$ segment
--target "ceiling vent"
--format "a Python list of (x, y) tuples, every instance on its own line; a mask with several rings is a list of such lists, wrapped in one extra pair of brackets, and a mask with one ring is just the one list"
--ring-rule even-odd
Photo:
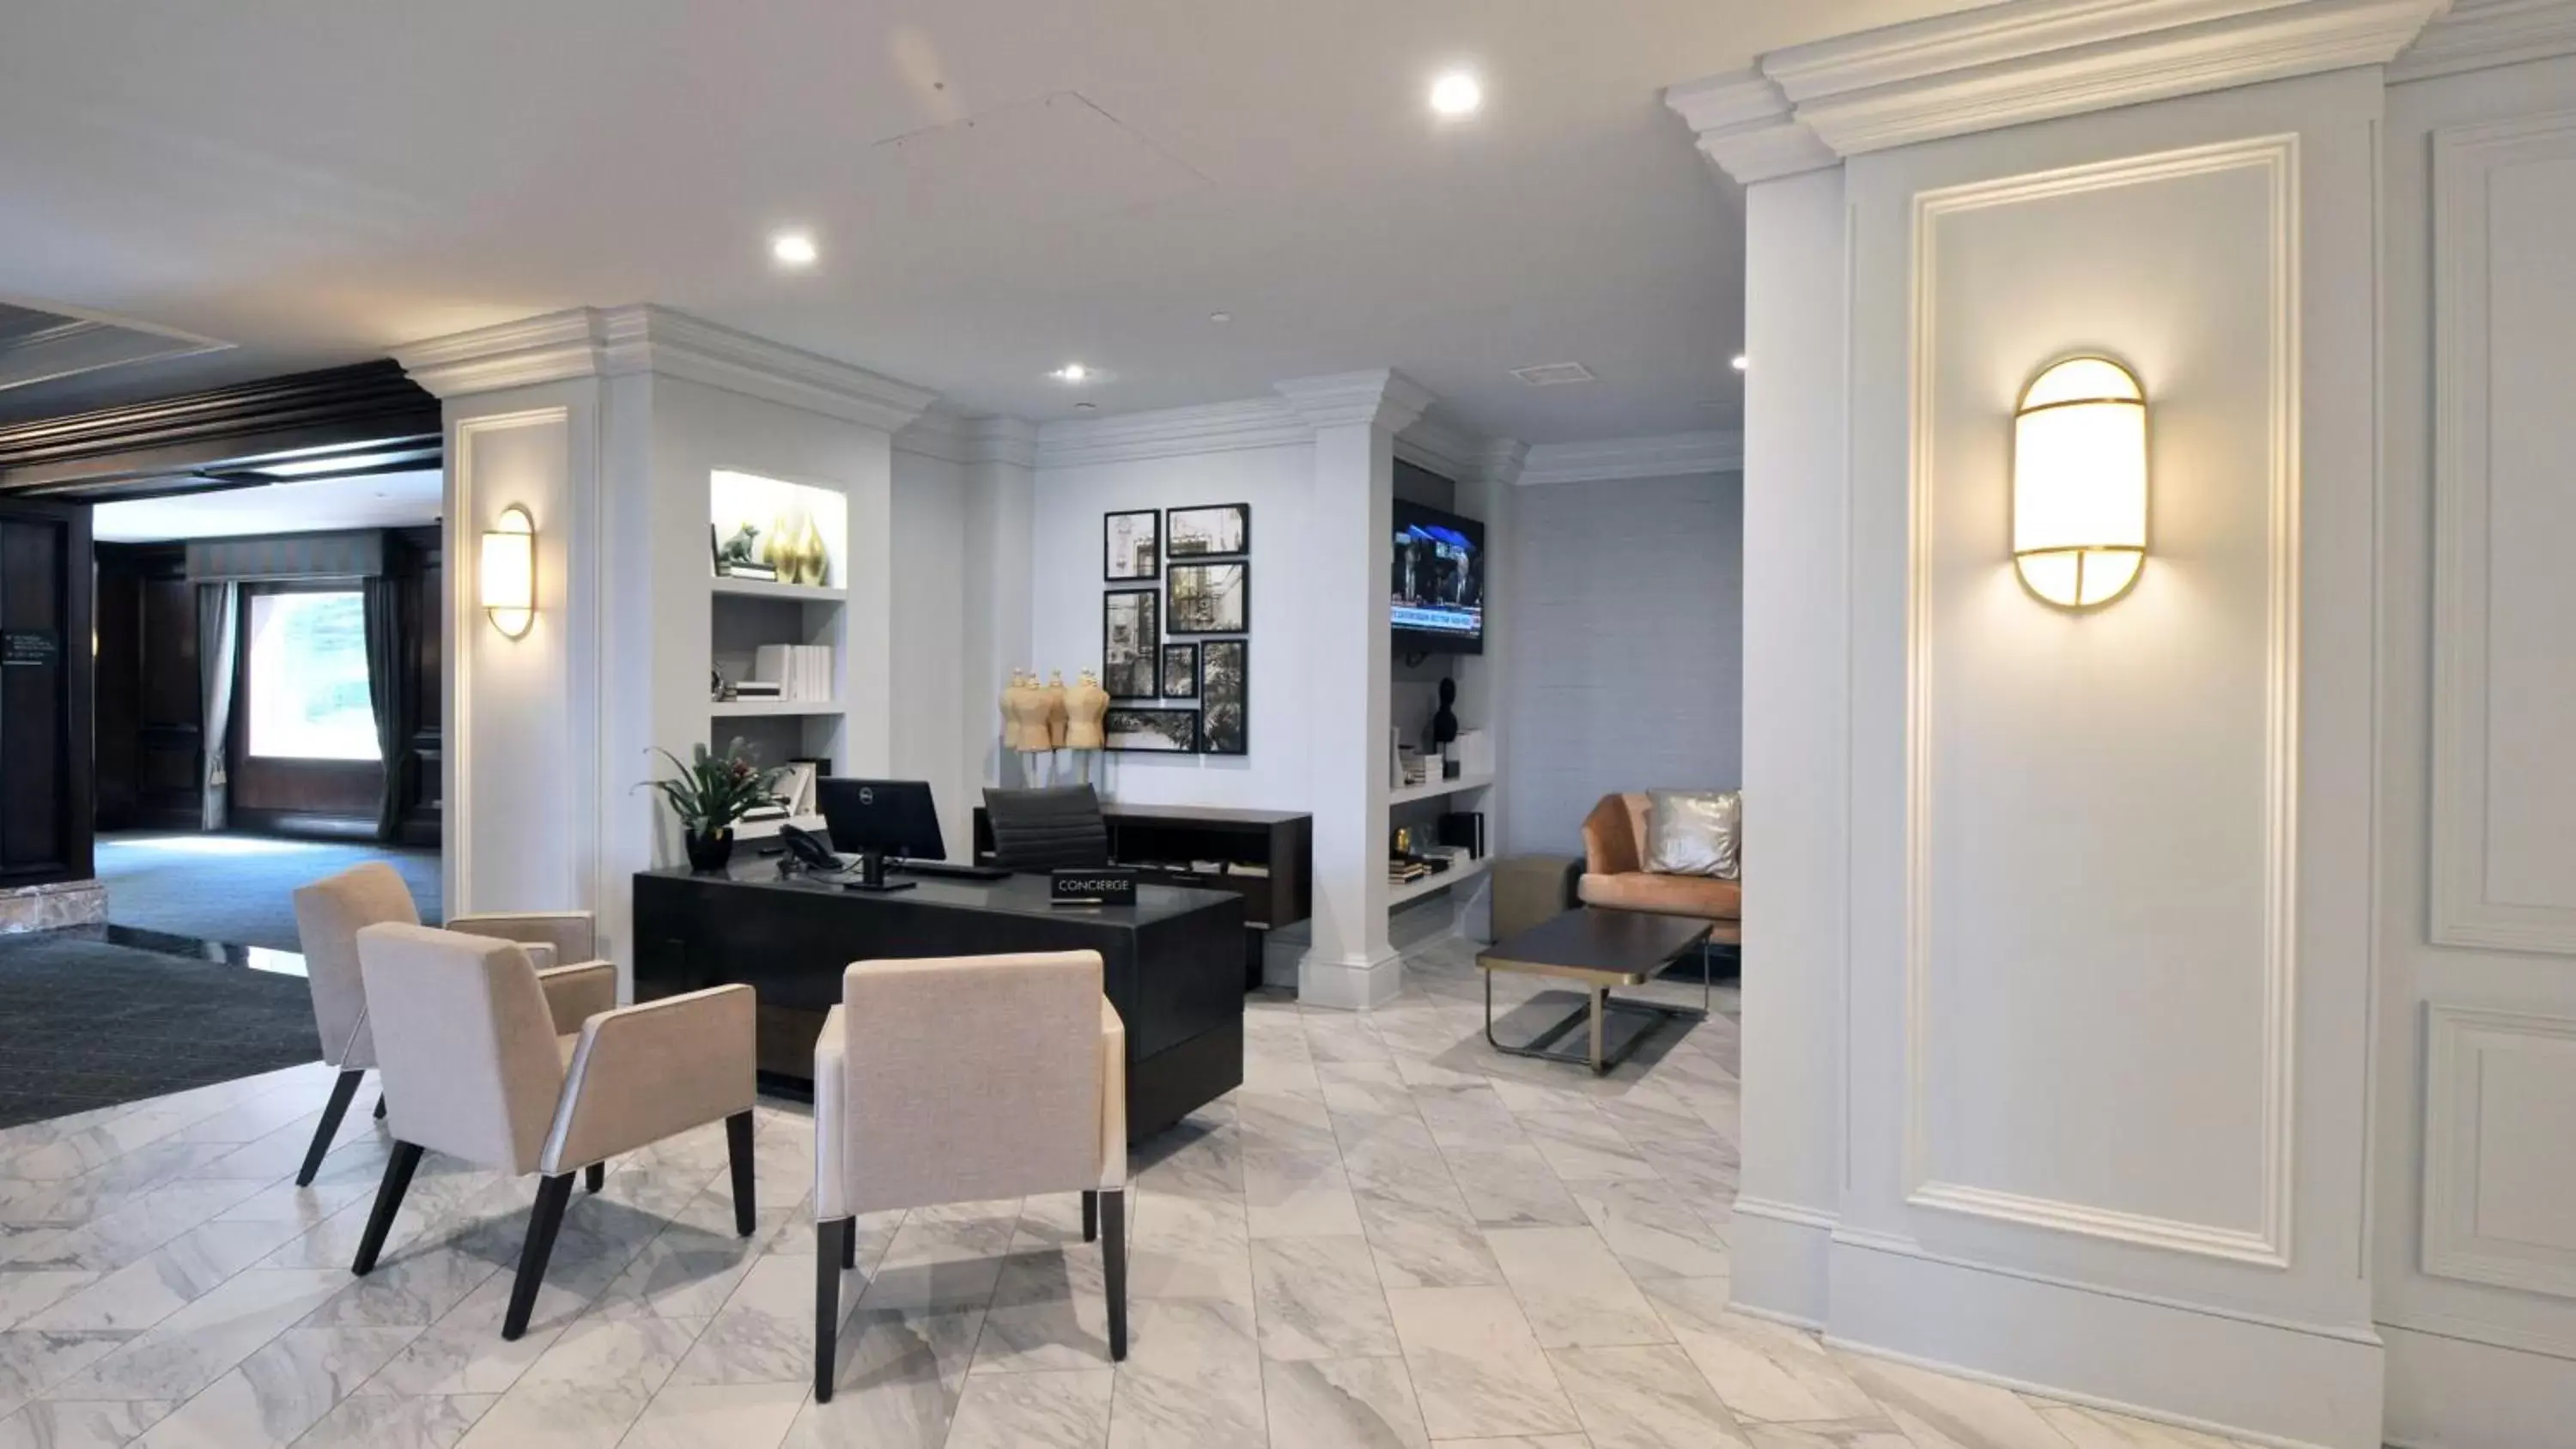
[(1512, 370), (1512, 375), (1528, 386), (1538, 387), (1595, 382), (1595, 374), (1586, 366), (1578, 362), (1559, 363), (1535, 365)]
[(228, 344), (169, 330), (0, 302), (0, 390), (22, 387), (108, 368), (223, 350)]

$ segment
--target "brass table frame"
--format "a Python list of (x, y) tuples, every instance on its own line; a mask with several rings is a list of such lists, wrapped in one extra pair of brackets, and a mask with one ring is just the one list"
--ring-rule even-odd
[[(1504, 1054), (1551, 1061), (1588, 1064), (1597, 1078), (1627, 1059), (1663, 1022), (1705, 1020), (1711, 1013), (1712, 997), (1708, 931), (1704, 928), (1696, 938), (1644, 973), (1540, 962), (1519, 961), (1480, 951), (1476, 961), (1484, 976), (1485, 1038), (1493, 1049)], [(1586, 990), (1587, 1003), (1517, 1047), (1494, 1038), (1493, 978), (1498, 971), (1576, 982)], [(1612, 987), (1643, 986), (1688, 951), (1698, 951), (1702, 970), (1703, 1006), (1698, 1010), (1610, 996)], [(1604, 1055), (1606, 1017), (1617, 1011), (1648, 1018), (1648, 1022), (1613, 1054)], [(1553, 1044), (1579, 1026), (1588, 1025), (1588, 1051), (1551, 1050)]]

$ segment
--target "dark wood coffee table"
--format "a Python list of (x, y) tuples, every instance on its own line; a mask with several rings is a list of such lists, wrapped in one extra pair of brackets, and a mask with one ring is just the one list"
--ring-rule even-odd
[[(1495, 1050), (1508, 1054), (1547, 1060), (1588, 1063), (1598, 1076), (1625, 1059), (1663, 1021), (1706, 1019), (1710, 1000), (1709, 963), (1702, 950), (1703, 1007), (1697, 1011), (1610, 996), (1612, 987), (1643, 985), (1685, 953), (1704, 946), (1712, 926), (1705, 920), (1585, 907), (1577, 908), (1496, 943), (1476, 957), (1485, 974), (1486, 1039)], [(1499, 971), (1572, 981), (1587, 990), (1588, 1003), (1522, 1045), (1507, 1045), (1493, 1037), (1492, 978)], [(1612, 1055), (1604, 1054), (1604, 1018), (1615, 1011), (1646, 1017), (1648, 1022)], [(1550, 1049), (1563, 1036), (1588, 1022), (1588, 1052)]]

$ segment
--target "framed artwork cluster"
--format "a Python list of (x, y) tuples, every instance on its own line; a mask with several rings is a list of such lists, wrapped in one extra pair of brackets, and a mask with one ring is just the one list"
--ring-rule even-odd
[(1238, 503), (1104, 513), (1104, 592), (1101, 683), (1113, 700), (1103, 723), (1109, 750), (1155, 753), (1248, 754), (1248, 695), (1250, 506)]

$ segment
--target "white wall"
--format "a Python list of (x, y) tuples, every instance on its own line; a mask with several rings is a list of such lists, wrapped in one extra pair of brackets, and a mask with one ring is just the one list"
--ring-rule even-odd
[(2576, 1441), (2576, 1154), (2567, 1148), (2576, 1108), (2576, 805), (2576, 662), (2566, 631), (2576, 612), (2576, 432), (2567, 421), (2566, 380), (2576, 365), (2576, 58), (2433, 79), (2392, 89), (2388, 117), (2383, 605), (2375, 1303), (2389, 1351), (2388, 1439), (2397, 1444), (2492, 1449)]
[(1507, 569), (1515, 610), (1512, 642), (1515, 664), (1503, 707), (1512, 747), (1501, 787), (1511, 825), (1500, 847), (1511, 852), (1580, 853), (1579, 823), (1601, 796), (1614, 791), (1660, 788), (1735, 788), (1742, 783), (1743, 505), (1741, 474), (1530, 485), (1515, 494), (1519, 526)]
[(1304, 686), (1307, 641), (1301, 597), (1307, 586), (1307, 503), (1314, 486), (1311, 446), (1273, 446), (1067, 467), (1040, 467), (1035, 481), (1031, 659), (1015, 661), (1072, 677), (1100, 665), (1103, 594), (1117, 585), (1103, 580), (1102, 518), (1106, 512), (1230, 503), (1251, 505), (1250, 706), (1249, 755), (1237, 757), (1113, 753), (1106, 757), (1106, 792), (1120, 801), (1300, 810), (1309, 808), (1307, 719), (1325, 705)]
[(929, 781), (950, 859), (971, 858), (971, 811), (980, 801), (981, 773), (973, 772), (964, 742), (992, 716), (990, 711), (970, 712), (968, 633), (975, 623), (969, 603), (971, 576), (967, 563), (968, 496), (962, 465), (897, 446), (892, 455), (888, 571), (896, 618), (889, 638), (893, 700), (888, 768), (894, 778)]

